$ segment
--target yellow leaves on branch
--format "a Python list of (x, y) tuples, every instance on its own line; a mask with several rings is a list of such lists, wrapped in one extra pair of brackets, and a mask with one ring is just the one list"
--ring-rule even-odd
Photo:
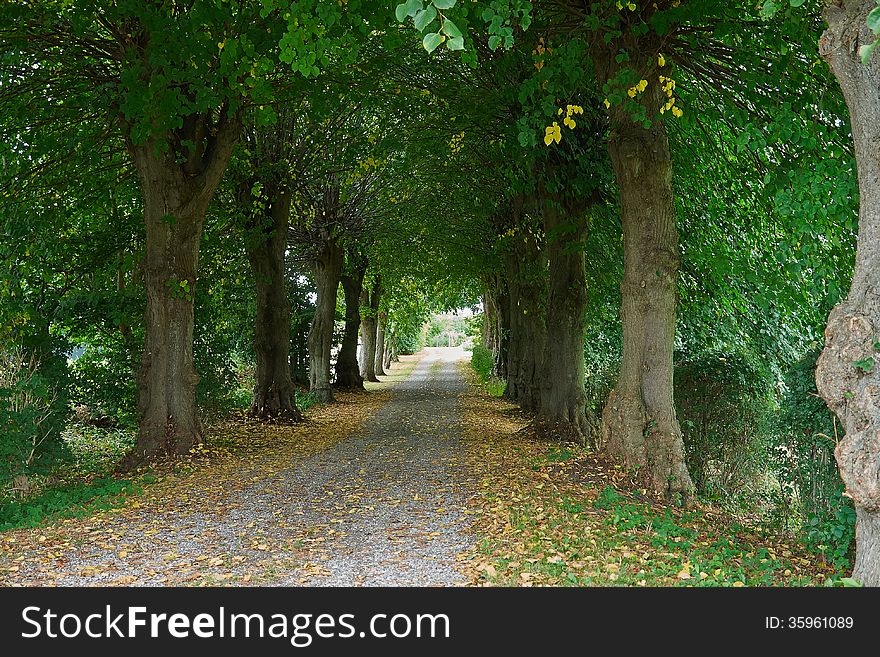
[(616, 4), (617, 8), (621, 10), (625, 7), (631, 11), (636, 11), (637, 7), (635, 3), (630, 0), (624, 3), (622, 0), (618, 0)]
[(561, 130), (558, 123), (554, 121), (552, 125), (545, 128), (545, 132), (544, 141), (545, 145), (549, 146), (553, 142), (559, 143), (561, 140)]
[(449, 144), (450, 150), (452, 154), (456, 154), (461, 151), (465, 134), (463, 130), (461, 133), (454, 135), (450, 138)]
[(663, 114), (667, 111), (670, 111), (676, 118), (680, 118), (683, 114), (682, 110), (675, 105), (674, 91), (676, 86), (675, 80), (664, 76), (659, 76), (659, 81), (662, 89), (669, 99), (660, 109), (660, 113)]
[[(545, 47), (544, 37), (540, 37), (535, 47), (532, 52), (532, 56), (539, 56), (543, 57), (543, 55), (552, 53), (552, 49)], [(543, 68), (544, 64), (544, 60), (543, 58), (534, 63), (535, 68), (539, 71)]]
[(648, 83), (646, 79), (642, 79), (639, 83), (627, 90), (627, 94), (631, 99), (638, 95), (642, 93), (646, 90)]
[[(574, 129), (577, 125), (572, 116), (575, 115), (583, 114), (583, 110), (582, 106), (569, 104), (565, 109), (559, 108), (557, 112), (557, 116), (563, 116), (563, 124), (570, 129)], [(561, 129), (557, 121), (554, 121), (551, 126), (547, 126), (545, 129), (544, 144), (549, 146), (554, 142), (558, 144), (561, 140)]]

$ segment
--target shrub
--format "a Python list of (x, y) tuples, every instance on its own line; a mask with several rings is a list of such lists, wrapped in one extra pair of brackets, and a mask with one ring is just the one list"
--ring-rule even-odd
[(745, 507), (752, 507), (755, 501), (765, 501), (772, 496), (773, 482), (767, 481), (767, 454), (770, 447), (770, 420), (775, 409), (774, 380), (771, 373), (750, 355), (741, 353), (728, 354), (708, 353), (679, 363), (675, 373), (675, 389), (676, 409), (682, 430), (688, 467), (698, 493), (709, 498), (738, 502)]
[(64, 453), (63, 445), (60, 440), (60, 433), (65, 421), (67, 404), (63, 389), (55, 383), (45, 370), (38, 356), (16, 345), (8, 345), (0, 349), (0, 455), (0, 480), (9, 480), (15, 477), (26, 477), (30, 473), (46, 471), (56, 459)]
[(796, 505), (797, 519), (803, 526), (807, 540), (821, 549), (837, 564), (845, 564), (851, 555), (854, 538), (855, 514), (851, 501), (843, 495), (844, 487), (838, 471), (833, 452), (837, 435), (834, 416), (817, 393), (815, 386), (815, 364), (820, 352), (817, 348), (799, 361), (784, 375), (779, 413), (773, 422), (775, 448), (772, 454), (772, 465), (780, 480), (791, 492)]
[(501, 397), (504, 393), (506, 386), (506, 382), (494, 375), (494, 356), (491, 350), (480, 344), (475, 344), (472, 349), (471, 366), (478, 376), (481, 382), (486, 388), (490, 395), (494, 397)]
[(128, 351), (121, 337), (112, 336), (98, 343), (84, 345), (82, 353), (71, 362), (72, 386), (72, 400), (75, 405), (87, 408), (89, 417), (94, 418), (111, 418), (129, 426), (137, 420), (137, 355)]

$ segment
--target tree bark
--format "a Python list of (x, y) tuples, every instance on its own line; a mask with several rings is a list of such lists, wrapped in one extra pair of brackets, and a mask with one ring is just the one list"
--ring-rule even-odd
[[(606, 453), (627, 466), (642, 468), (654, 490), (669, 497), (681, 496), (686, 504), (693, 496), (693, 484), (686, 468), (683, 441), (673, 402), (673, 352), (676, 315), (677, 278), (680, 262), (671, 177), (673, 167), (663, 120), (654, 118), (650, 128), (634, 124), (623, 107), (612, 107), (611, 130), (608, 147), (619, 190), (624, 243), (624, 276), (621, 284), (623, 347), (620, 375), (603, 411), (603, 448)], [(643, 101), (649, 117), (659, 117), (660, 89), (654, 81), (644, 94)]]
[(358, 360), (358, 331), (361, 323), (360, 310), (360, 300), (366, 267), (366, 261), (350, 262), (350, 271), (342, 275), (341, 282), (343, 287), (346, 311), (344, 333), (335, 368), (336, 374), (336, 387), (344, 389), (360, 389), (364, 388)]
[(331, 385), (331, 357), (332, 337), (335, 321), (337, 293), (344, 263), (344, 250), (333, 235), (327, 235), (321, 243), (319, 251), (314, 261), (314, 270), (317, 287), (317, 294), (315, 314), (308, 336), (308, 341), (310, 364), (309, 374), (310, 380), (310, 390), (320, 403), (330, 403), (334, 401)]
[(524, 410), (535, 411), (539, 409), (541, 398), (540, 386), (541, 364), (546, 339), (545, 306), (547, 298), (546, 259), (537, 237), (522, 230), (512, 249), (505, 256), (509, 292), (511, 337), (508, 355), (508, 375), (505, 397), (521, 406)]
[[(162, 149), (152, 140), (138, 145), (129, 140), (127, 146), (138, 174), (143, 199), (146, 240), (143, 267), (146, 290), (145, 333), (144, 352), (138, 378), (139, 431), (135, 447), (121, 464), (126, 469), (134, 467), (160, 452), (183, 454), (202, 441), (203, 433), (195, 401), (196, 386), (199, 380), (193, 361), (193, 303), (196, 285), (200, 242), (207, 210), (217, 186), (227, 166), (239, 134), (238, 118), (224, 114), (212, 134), (205, 130), (206, 121), (187, 120), (182, 134), (168, 135), (169, 147)], [(183, 138), (195, 144), (184, 158)]]
[(384, 366), (385, 354), (385, 326), (388, 313), (382, 312), (377, 313), (377, 330), (376, 345), (375, 374), (378, 376), (385, 376)]
[(392, 361), (393, 353), (394, 334), (393, 332), (389, 334), (389, 339), (386, 340), (385, 348), (384, 361), (384, 369), (390, 369)]
[(876, 6), (873, 0), (844, 1), (826, 8), (827, 29), (820, 40), (820, 52), (829, 64), (840, 85), (850, 113), (850, 127), (854, 142), (860, 195), (859, 230), (853, 282), (846, 299), (831, 311), (825, 332), (826, 346), (817, 362), (816, 379), (818, 392), (841, 421), (845, 434), (834, 450), (846, 491), (856, 508), (856, 557), (853, 576), (867, 586), (880, 586), (880, 408), (877, 403), (880, 381), (877, 342), (880, 337), (880, 122), (880, 57), (876, 52), (864, 66), (858, 54), (860, 46), (872, 43), (875, 38), (866, 25), (867, 14)]
[[(544, 210), (544, 227), (548, 242), (549, 272), (549, 293), (547, 307), (547, 334), (540, 379), (540, 401), (535, 426), (540, 435), (564, 441), (573, 441), (583, 444), (593, 440), (593, 428), (586, 415), (584, 384), (584, 343), (585, 333), (584, 316), (587, 300), (586, 278), (582, 242), (586, 229), (585, 218), (572, 215), (563, 218), (560, 210), (551, 203), (546, 203)], [(564, 226), (573, 230), (559, 230)]]
[(361, 320), (362, 352), (361, 375), (365, 381), (378, 382), (375, 370), (377, 333), (377, 319), (381, 286), (378, 276), (371, 287), (364, 287), (361, 296), (361, 305), (363, 312)]
[(247, 237), (247, 254), (254, 280), (256, 295), (256, 308), (254, 346), (256, 361), (254, 392), (250, 415), (264, 419), (298, 421), (303, 418), (296, 406), (290, 363), (290, 328), (291, 314), (285, 278), (285, 256), (290, 210), (290, 190), (284, 187), (269, 191), (270, 199), (263, 226), (255, 226), (258, 234)]
[(508, 366), (511, 334), (510, 321), (510, 304), (508, 287), (505, 279), (499, 275), (496, 282), (494, 292), (497, 311), (495, 319), (497, 323), (496, 333), (497, 331), (494, 371), (495, 376), (503, 380), (508, 379)]

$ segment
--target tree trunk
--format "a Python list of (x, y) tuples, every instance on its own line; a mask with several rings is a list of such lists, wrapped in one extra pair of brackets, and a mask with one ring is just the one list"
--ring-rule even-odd
[[(193, 361), (193, 303), (195, 292), (200, 242), (207, 210), (215, 190), (225, 170), (238, 137), (239, 125), (237, 119), (224, 116), (213, 135), (200, 138), (187, 158), (181, 158), (171, 146), (162, 152), (153, 140), (137, 146), (130, 141), (126, 144), (137, 171), (143, 196), (146, 239), (143, 267), (146, 290), (145, 331), (144, 352), (138, 378), (139, 431), (135, 447), (121, 464), (125, 469), (132, 468), (161, 451), (183, 454), (202, 441), (203, 433), (195, 401), (196, 386), (199, 380)], [(169, 137), (169, 143), (176, 144), (175, 137)]]
[(377, 332), (377, 320), (379, 301), (381, 289), (378, 277), (372, 286), (364, 288), (361, 295), (361, 305), (363, 312), (361, 321), (362, 351), (361, 375), (365, 381), (378, 382), (375, 371)]
[(342, 248), (334, 237), (328, 235), (323, 241), (319, 252), (314, 262), (314, 268), (317, 291), (315, 315), (308, 336), (310, 390), (320, 403), (330, 403), (334, 401), (331, 385), (331, 355), (332, 337), (335, 320), (337, 294), (344, 262), (344, 253)]
[(387, 313), (383, 312), (379, 312), (377, 316), (377, 330), (376, 345), (375, 374), (378, 376), (385, 376), (384, 368), (385, 344), (385, 325), (387, 317)]
[[(547, 334), (540, 379), (540, 403), (535, 427), (541, 435), (564, 441), (573, 441), (583, 444), (593, 440), (593, 429), (586, 415), (584, 385), (584, 342), (585, 334), (584, 315), (587, 301), (586, 280), (582, 242), (587, 227), (583, 217), (574, 216), (562, 217), (558, 208), (547, 202), (543, 212), (545, 233), (548, 237), (549, 277), (549, 293), (547, 307)], [(560, 231), (564, 225), (575, 230)]]
[(350, 271), (341, 277), (346, 307), (344, 335), (337, 359), (335, 370), (336, 374), (336, 387), (344, 389), (363, 389), (363, 379), (360, 373), (357, 350), (358, 344), (358, 331), (361, 323), (360, 310), (360, 301), (365, 271), (365, 263), (351, 263)]
[(384, 369), (390, 369), (392, 361), (393, 352), (393, 348), (392, 346), (395, 340), (393, 332), (389, 336), (389, 340), (386, 340), (384, 360)]
[(256, 417), (296, 421), (303, 419), (296, 405), (290, 363), (290, 307), (285, 278), (285, 256), (290, 209), (290, 190), (282, 188), (272, 191), (265, 226), (257, 226), (257, 235), (248, 237), (247, 255), (253, 275), (256, 294), (256, 309), (254, 347), (256, 358), (254, 395), (249, 414)]
[(546, 341), (546, 327), (544, 309), (547, 300), (546, 277), (546, 260), (537, 237), (523, 232), (512, 250), (505, 256), (510, 294), (511, 338), (508, 363), (508, 383), (505, 393), (505, 397), (521, 406), (524, 410), (535, 411), (539, 409), (541, 397), (540, 389), (541, 363)]
[(497, 323), (496, 330), (497, 337), (494, 364), (494, 375), (503, 380), (508, 379), (508, 367), (511, 332), (510, 325), (510, 308), (509, 293), (506, 281), (503, 277), (498, 276), (494, 291), (495, 297), (495, 303), (497, 310), (495, 318)]
[[(615, 106), (612, 110), (609, 150), (619, 190), (624, 243), (624, 276), (621, 284), (622, 304), (623, 351), (619, 379), (603, 410), (603, 445), (606, 453), (627, 466), (642, 468), (655, 491), (670, 497), (681, 495), (686, 504), (692, 496), (693, 485), (685, 464), (684, 446), (673, 400), (673, 354), (678, 270), (680, 262), (671, 177), (673, 167), (663, 120), (654, 119), (649, 129), (634, 124), (624, 108)], [(653, 82), (643, 95), (648, 117), (659, 116), (660, 88)]]
[(841, 420), (845, 434), (836, 447), (835, 454), (847, 494), (853, 501), (856, 511), (856, 559), (853, 576), (867, 586), (880, 586), (880, 408), (877, 403), (880, 378), (877, 343), (880, 336), (880, 146), (880, 57), (876, 52), (865, 66), (860, 62), (859, 46), (870, 44), (875, 38), (866, 25), (867, 14), (876, 6), (874, 0), (843, 1), (841, 7), (830, 5), (826, 10), (827, 29), (820, 40), (820, 52), (829, 64), (841, 87), (850, 113), (850, 126), (854, 141), (860, 196), (858, 241), (853, 281), (846, 299), (831, 311), (825, 332), (826, 344), (816, 366), (817, 391)]

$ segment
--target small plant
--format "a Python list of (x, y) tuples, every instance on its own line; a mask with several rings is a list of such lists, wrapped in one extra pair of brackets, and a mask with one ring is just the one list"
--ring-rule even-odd
[(875, 363), (873, 357), (868, 357), (868, 358), (856, 361), (852, 364), (855, 368), (861, 370), (863, 373), (868, 374), (872, 371)]

